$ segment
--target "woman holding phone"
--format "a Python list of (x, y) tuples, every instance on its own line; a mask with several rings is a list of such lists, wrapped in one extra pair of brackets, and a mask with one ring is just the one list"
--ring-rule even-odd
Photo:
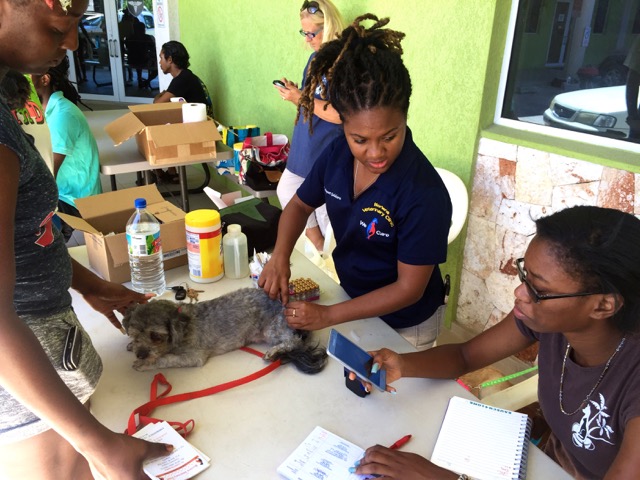
[[(341, 132), (341, 120), (337, 112), (326, 100), (322, 99), (318, 90), (311, 107), (313, 116), (313, 132), (309, 131), (307, 119), (297, 117), (286, 168), (278, 184), (277, 193), (283, 210), (309, 173), (320, 151)], [(304, 69), (301, 87), (286, 78), (273, 82), (283, 100), (290, 101), (297, 109), (306, 82), (309, 66), (324, 43), (335, 39), (344, 27), (340, 13), (330, 0), (305, 1), (300, 10), (301, 33), (306, 43), (313, 51)], [(318, 250), (322, 252), (324, 241), (324, 234), (329, 223), (325, 207), (321, 206), (308, 217), (306, 228), (306, 235)]]
[[(536, 220), (536, 233), (525, 252), (515, 263), (521, 283), (515, 290), (514, 308), (501, 322), (465, 343), (442, 345), (427, 351), (400, 355), (385, 348), (373, 353), (374, 366), (386, 370), (388, 384), (404, 377), (435, 378), (455, 378), (513, 355), (535, 343), (539, 344), (538, 364), (539, 368), (538, 395), (541, 410), (552, 432), (543, 450), (575, 479), (636, 479), (640, 468), (640, 288), (640, 252), (636, 246), (640, 233), (640, 221), (634, 215), (613, 209), (578, 205)], [(448, 479), (464, 478), (465, 472), (449, 472), (417, 454), (392, 450), (378, 445), (370, 448), (353, 471), (358, 474), (375, 474), (398, 480), (433, 478)]]

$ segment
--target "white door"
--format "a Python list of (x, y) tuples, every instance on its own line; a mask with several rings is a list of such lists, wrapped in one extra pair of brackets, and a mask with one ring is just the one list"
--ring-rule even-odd
[(142, 0), (93, 0), (83, 18), (79, 30), (79, 46), (76, 52), (67, 52), (72, 66), (71, 79), (77, 83), (77, 87), (82, 99), (101, 100), (130, 103), (150, 103), (159, 91), (157, 74), (158, 68), (158, 59), (153, 35), (155, 27), (153, 15), (144, 5)]

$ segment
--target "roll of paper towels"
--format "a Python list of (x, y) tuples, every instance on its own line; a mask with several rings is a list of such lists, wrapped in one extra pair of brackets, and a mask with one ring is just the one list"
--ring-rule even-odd
[(182, 106), (182, 111), (183, 123), (189, 123), (207, 121), (206, 105), (202, 103), (184, 103)]

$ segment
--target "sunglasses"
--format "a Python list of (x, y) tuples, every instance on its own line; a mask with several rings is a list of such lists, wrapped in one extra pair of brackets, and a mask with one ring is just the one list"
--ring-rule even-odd
[(319, 12), (322, 16), (324, 14), (323, 13), (319, 6), (318, 2), (305, 0), (300, 10), (301, 12), (306, 9), (309, 14), (315, 14)]
[(526, 287), (528, 293), (534, 303), (538, 303), (543, 300), (546, 300), (562, 298), (578, 297), (595, 295), (603, 292), (585, 292), (566, 294), (539, 294), (527, 279), (527, 274), (523, 267), (524, 258), (520, 258), (516, 260), (516, 265), (519, 279)]
[(310, 40), (314, 39), (319, 33), (323, 31), (323, 28), (321, 28), (315, 32), (307, 32), (303, 30), (304, 29), (299, 30), (300, 35), (301, 35), (308, 38)]

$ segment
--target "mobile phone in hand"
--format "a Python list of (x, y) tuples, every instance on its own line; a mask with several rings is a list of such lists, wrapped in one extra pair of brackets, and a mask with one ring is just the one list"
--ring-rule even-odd
[(386, 371), (382, 369), (375, 373), (371, 373), (372, 362), (373, 358), (370, 354), (356, 345), (341, 334), (337, 330), (331, 329), (327, 351), (328, 355), (339, 361), (344, 366), (355, 373), (357, 377), (364, 381), (372, 384), (382, 391), (386, 391)]
[(280, 80), (276, 80), (278, 79), (272, 81), (273, 84), (281, 88), (283, 88), (287, 89), (286, 85)]

